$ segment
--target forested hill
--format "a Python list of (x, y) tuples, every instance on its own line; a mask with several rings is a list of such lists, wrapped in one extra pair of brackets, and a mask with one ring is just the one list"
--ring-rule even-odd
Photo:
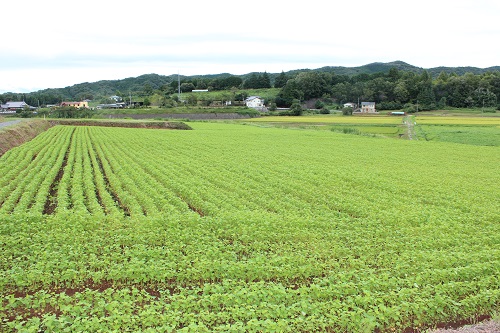
[[(227, 73), (206, 75), (180, 76), (181, 82), (189, 82), (195, 85), (191, 88), (203, 89), (222, 90), (234, 87), (244, 87), (247, 82), (263, 79), (272, 85), (281, 78), (285, 77), (292, 78), (302, 72), (308, 72), (329, 73), (337, 76), (352, 77), (382, 73), (387, 73), (392, 69), (397, 69), (398, 71), (419, 74), (426, 70), (431, 77), (435, 78), (441, 73), (462, 75), (466, 73), (471, 73), (477, 75), (489, 72), (500, 71), (500, 66), (486, 68), (466, 67), (439, 67), (426, 69), (408, 64), (402, 61), (395, 61), (386, 63), (377, 62), (361, 66), (355, 67), (328, 66), (316, 69), (300, 69), (289, 71), (285, 73), (250, 73), (242, 75), (234, 75)], [(177, 91), (177, 82), (179, 78), (177, 74), (168, 75), (147, 74), (136, 77), (131, 77), (119, 80), (104, 80), (90, 83), (86, 82), (63, 88), (47, 89), (26, 94), (10, 93), (0, 94), (0, 101), (5, 102), (12, 100), (24, 100), (42, 104), (56, 103), (65, 100), (101, 99), (114, 95), (126, 96), (130, 94), (147, 96), (158, 90), (173, 93)]]
[[(424, 70), (424, 68), (414, 66), (401, 61), (395, 61), (386, 63), (377, 62), (357, 67), (328, 66), (317, 69), (318, 71), (333, 72), (338, 75), (346, 75), (351, 76), (361, 74), (365, 74), (384, 73), (389, 72), (390, 68), (395, 68), (401, 71), (406, 71), (420, 73)], [(442, 72), (449, 74), (454, 73), (458, 75), (464, 75), (465, 73), (482, 74), (487, 72), (500, 71), (500, 66), (496, 66), (487, 68), (467, 67), (446, 67), (442, 66), (438, 67), (425, 69), (432, 77), (437, 77)]]

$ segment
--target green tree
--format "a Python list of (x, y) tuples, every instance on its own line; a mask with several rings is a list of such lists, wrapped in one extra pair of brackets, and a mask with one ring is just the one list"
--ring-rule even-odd
[(207, 89), (208, 87), (208, 85), (206, 81), (202, 80), (198, 80), (196, 84), (196, 89)]
[(258, 87), (259, 83), (259, 79), (256, 73), (251, 73), (250, 77), (247, 78), (243, 83), (243, 88), (248, 89), (253, 89)]
[(401, 74), (399, 70), (395, 67), (391, 67), (387, 75), (390, 81), (395, 82), (399, 80), (401, 76)]
[(325, 107), (325, 103), (319, 99), (317, 101), (316, 99), (315, 105), (315, 109), (321, 109)]
[(193, 94), (191, 94), (187, 96), (187, 104), (194, 106), (196, 105), (198, 101), (197, 97)]
[(190, 92), (195, 89), (195, 87), (193, 83), (189, 82), (184, 82), (183, 84), (182, 82), (180, 86), (181, 92)]
[(290, 108), (290, 115), (297, 116), (301, 116), (303, 112), (303, 109), (301, 105), (299, 100), (295, 99), (292, 103), (291, 107)]
[(28, 105), (23, 108), (23, 110), (16, 111), (17, 115), (18, 113), (20, 117), (25, 118), (29, 118), (33, 117), (33, 113)]
[(287, 81), (286, 85), (283, 87), (276, 98), (276, 104), (281, 107), (287, 107), (292, 104), (294, 100), (299, 100), (299, 101), (303, 99), (303, 93), (300, 88), (295, 79), (292, 79)]
[(243, 81), (240, 77), (234, 76), (230, 76), (223, 79), (223, 85), (224, 89), (238, 88), (242, 85)]
[(344, 107), (343, 109), (342, 107), (342, 111), (341, 109), (343, 115), (348, 116), (353, 114), (353, 108), (351, 107)]
[(153, 89), (151, 85), (152, 84), (146, 83), (145, 83), (143, 87), (143, 93), (145, 96), (149, 96), (150, 95), (153, 93)]
[(259, 84), (258, 88), (271, 88), (271, 85), (270, 78), (267, 72), (264, 72), (263, 74), (259, 76)]
[(409, 94), (408, 90), (404, 81), (399, 81), (394, 88), (394, 94), (396, 101), (398, 101), (402, 103), (404, 103), (408, 102), (409, 98)]
[(346, 82), (346, 83), (342, 82), (334, 85), (331, 90), (331, 94), (334, 99), (339, 103), (342, 104), (348, 102), (350, 102), (349, 97), (350, 99), (350, 94), (352, 90), (352, 86), (350, 83)]
[(312, 71), (306, 72), (299, 73), (295, 79), (293, 79), (296, 83), (303, 95), (303, 98), (306, 100), (313, 98), (317, 98), (329, 92), (331, 88), (330, 83), (330, 79), (329, 74)]
[(275, 78), (274, 85), (274, 87), (277, 88), (281, 88), (285, 86), (289, 78), (283, 71)]
[(270, 78), (266, 71), (265, 73), (261, 74), (252, 73), (249, 78), (246, 79), (243, 83), (243, 88), (248, 89), (252, 89), (269, 88), (271, 87), (270, 80)]
[(492, 92), (488, 89), (483, 88), (479, 88), (474, 91), (474, 105), (480, 107), (492, 107), (496, 106), (497, 102), (497, 96)]
[(419, 91), (417, 96), (417, 100), (422, 110), (429, 110), (435, 108), (435, 97), (432, 84), (432, 78), (425, 69), (420, 76), (421, 80), (419, 84)]

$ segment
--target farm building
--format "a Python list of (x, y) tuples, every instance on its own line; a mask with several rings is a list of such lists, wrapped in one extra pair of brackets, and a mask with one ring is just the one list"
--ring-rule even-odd
[(8, 111), (13, 111), (22, 110), (26, 108), (27, 107), (30, 109), (36, 109), (36, 108), (29, 105), (23, 101), (19, 102), (15, 101), (17, 102), (7, 102), (6, 104), (2, 104), (0, 107), (1, 111), (5, 112)]
[(88, 108), (88, 102), (86, 101), (82, 101), (80, 102), (61, 102), (60, 106), (63, 107), (67, 107), (84, 108)]
[(362, 102), (361, 105), (361, 109), (360, 107), (359, 112), (364, 113), (375, 113), (377, 112), (375, 106), (375, 102)]
[(95, 107), (99, 110), (104, 109), (117, 109), (124, 108), (126, 105), (126, 103), (111, 103), (109, 104), (100, 104)]
[(356, 106), (356, 104), (354, 103), (347, 103), (343, 104), (343, 107), (345, 108), (349, 107), (351, 108), (355, 108)]

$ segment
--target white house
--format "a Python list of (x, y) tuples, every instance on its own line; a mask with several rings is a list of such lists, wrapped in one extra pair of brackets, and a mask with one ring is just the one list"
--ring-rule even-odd
[(356, 106), (354, 103), (347, 103), (343, 104), (344, 109), (345, 108), (349, 107), (354, 109)]
[(245, 104), (247, 107), (254, 108), (260, 108), (264, 107), (264, 99), (263, 99), (258, 96), (250, 96), (245, 100)]
[(359, 111), (362, 113), (375, 113), (377, 112), (375, 108), (375, 102), (362, 102), (361, 104), (361, 108)]

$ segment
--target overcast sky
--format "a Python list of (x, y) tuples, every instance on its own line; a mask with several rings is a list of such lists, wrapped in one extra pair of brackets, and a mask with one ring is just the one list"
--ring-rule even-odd
[(413, 2), (390, 0), (357, 0), (337, 1), (315, 0), (288, 2), (269, 0), (239, 2), (224, 0), (159, 1), (155, 0), (127, 1), (105, 0), (68, 1), (56, 0), (27, 0), (3, 3), (0, 9), (0, 91), (27, 92), (41, 89), (66, 87), (77, 83), (119, 79), (153, 73), (167, 75), (179, 73), (183, 75), (230, 73), (237, 74), (266, 71), (270, 73), (307, 68), (313, 69), (325, 66), (358, 66), (374, 62), (387, 62), (400, 60), (419, 67), (428, 68), (440, 66), (473, 66), (482, 68), (500, 65), (500, 0), (422, 0)]

